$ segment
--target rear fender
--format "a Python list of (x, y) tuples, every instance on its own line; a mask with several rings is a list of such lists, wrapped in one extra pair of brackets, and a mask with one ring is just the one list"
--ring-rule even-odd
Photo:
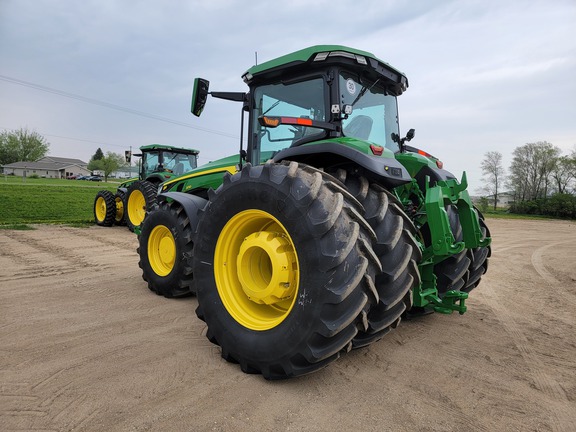
[(382, 157), (376, 157), (359, 151), (337, 142), (323, 142), (315, 145), (290, 147), (279, 152), (273, 157), (273, 162), (279, 162), (283, 160), (288, 160), (305, 163), (318, 168), (327, 168), (333, 166), (352, 165), (363, 169), (363, 175), (378, 183), (390, 188), (393, 188), (405, 184), (410, 183), (412, 179), (405, 167), (394, 158)]
[(204, 209), (208, 202), (208, 200), (198, 196), (181, 192), (166, 192), (158, 195), (158, 201), (174, 201), (179, 203), (183, 208), (189, 220), (193, 232), (195, 232), (198, 224), (200, 211)]

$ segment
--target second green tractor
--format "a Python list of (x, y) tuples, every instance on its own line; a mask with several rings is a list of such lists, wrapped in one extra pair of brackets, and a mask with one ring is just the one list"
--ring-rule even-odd
[(140, 153), (133, 156), (140, 157), (137, 177), (128, 179), (119, 185), (115, 194), (106, 190), (98, 191), (94, 201), (94, 216), (96, 224), (101, 226), (126, 225), (132, 231), (139, 227), (147, 213), (156, 203), (157, 193), (159, 184), (165, 181), (179, 176), (196, 168), (197, 164), (198, 150), (158, 144), (152, 144), (140, 147)]

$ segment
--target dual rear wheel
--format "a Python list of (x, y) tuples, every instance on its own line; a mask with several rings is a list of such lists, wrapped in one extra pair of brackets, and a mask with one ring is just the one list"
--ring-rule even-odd
[(362, 331), (368, 331), (368, 310), (379, 301), (373, 280), (382, 268), (371, 246), (376, 234), (361, 215), (361, 205), (332, 178), (315, 169), (292, 162), (288, 164), (247, 165), (241, 172), (224, 178), (223, 185), (213, 194), (200, 219), (193, 263), (198, 299), (197, 316), (208, 324), (207, 337), (221, 347), (223, 359), (238, 363), (245, 373), (261, 373), (266, 379), (279, 379), (305, 374), (325, 366), (353, 347), (353, 339)]

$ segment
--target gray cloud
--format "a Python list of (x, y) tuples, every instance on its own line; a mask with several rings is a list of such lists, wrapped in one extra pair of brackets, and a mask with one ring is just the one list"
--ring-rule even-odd
[[(3, 0), (0, 4), (0, 74), (168, 118), (202, 128), (239, 135), (239, 107), (229, 102), (210, 100), (201, 120), (189, 114), (192, 81), (195, 76), (208, 77), (214, 90), (245, 90), (240, 75), (253, 64), (256, 50), (260, 62), (316, 43), (343, 44), (372, 52), (409, 75), (410, 88), (400, 99), (402, 129), (417, 128), (416, 145), (442, 158), (453, 172), (468, 170), (473, 189), (480, 184), (479, 162), (486, 151), (499, 150), (508, 158), (514, 148), (527, 142), (547, 140), (567, 151), (576, 143), (576, 36), (576, 5), (572, 0), (452, 1), (292, 1), (282, 5), (264, 1), (177, 1), (160, 3), (156, 1), (93, 1)], [(52, 155), (89, 158), (99, 146), (110, 152), (156, 142), (199, 148), (202, 162), (236, 152), (237, 143), (235, 139), (108, 109), (0, 80), (0, 128), (14, 129), (26, 126), (48, 136)]]

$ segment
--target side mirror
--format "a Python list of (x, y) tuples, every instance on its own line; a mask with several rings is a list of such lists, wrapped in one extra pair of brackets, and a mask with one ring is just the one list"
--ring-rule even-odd
[(409, 129), (409, 131), (408, 131), (405, 139), (406, 141), (410, 141), (414, 138), (415, 134), (415, 129)]
[(199, 78), (195, 78), (192, 96), (191, 113), (198, 117), (199, 117), (203, 110), (207, 100), (209, 87), (209, 81), (205, 79)]

